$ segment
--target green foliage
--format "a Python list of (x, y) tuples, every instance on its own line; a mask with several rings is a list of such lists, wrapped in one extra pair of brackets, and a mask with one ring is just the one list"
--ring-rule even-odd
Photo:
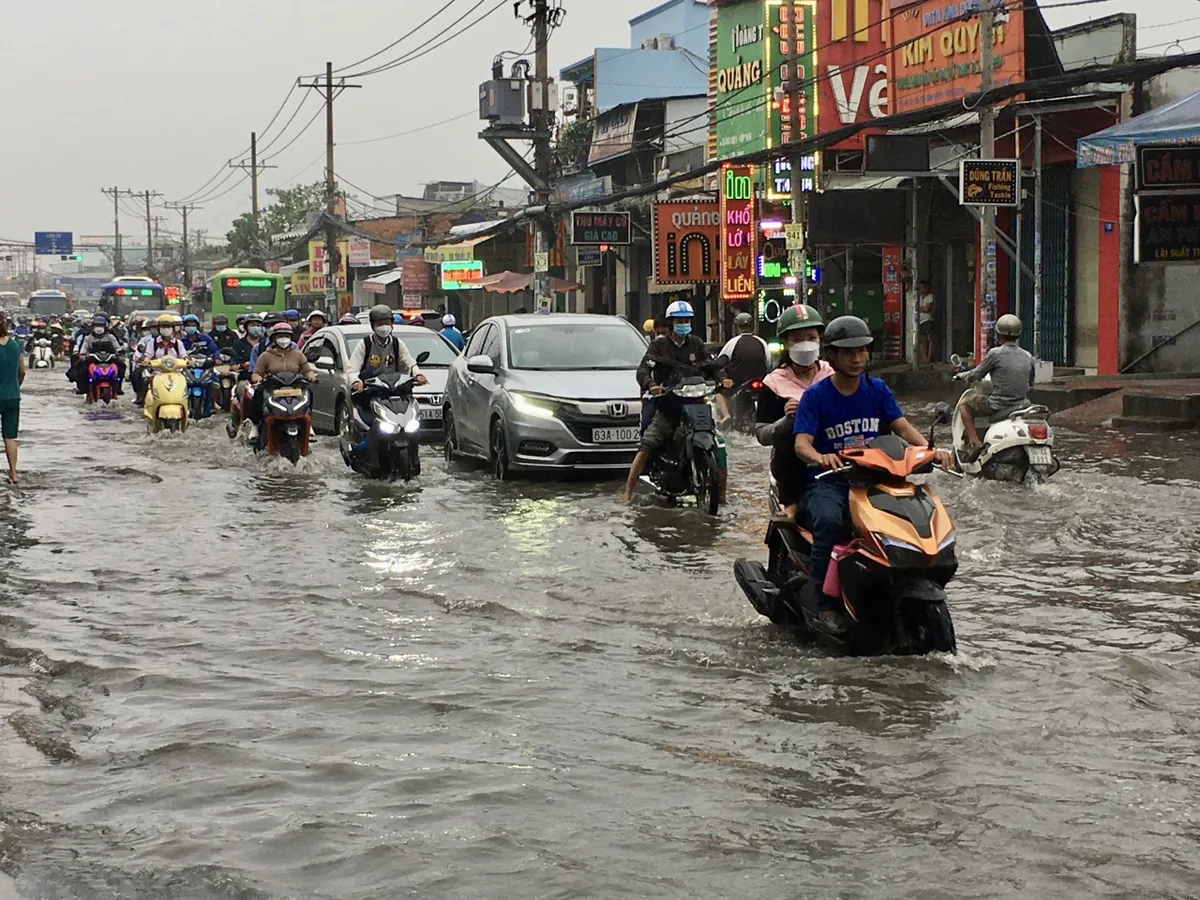
[(271, 235), (291, 231), (304, 225), (308, 212), (324, 208), (325, 202), (325, 185), (323, 180), (312, 184), (288, 188), (268, 189), (265, 193), (272, 201), (260, 210), (260, 241), (257, 248), (253, 239), (252, 218), (250, 213), (244, 213), (232, 221), (227, 237), (229, 254), (234, 258), (245, 259), (264, 256)]
[(585, 165), (590, 149), (593, 131), (593, 125), (591, 121), (585, 120), (577, 120), (566, 125), (560, 129), (555, 149), (555, 155), (556, 161), (562, 170)]

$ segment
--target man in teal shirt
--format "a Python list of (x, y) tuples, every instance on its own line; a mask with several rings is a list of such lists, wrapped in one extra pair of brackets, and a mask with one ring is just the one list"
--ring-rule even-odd
[(9, 334), (7, 319), (0, 312), (0, 429), (8, 464), (8, 479), (12, 484), (17, 484), (17, 441), (20, 406), (20, 386), (25, 376), (24, 352), (20, 342)]

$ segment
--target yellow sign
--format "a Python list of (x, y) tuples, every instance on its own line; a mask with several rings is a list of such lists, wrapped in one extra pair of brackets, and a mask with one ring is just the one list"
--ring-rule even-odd
[(425, 248), (424, 253), (424, 261), (433, 263), (474, 261), (474, 253), (475, 241), (462, 244), (451, 244)]
[[(315, 275), (322, 275), (326, 273), (325, 258), (325, 241), (310, 241), (308, 245), (308, 254), (310, 274)], [(344, 282), (346, 277), (349, 252), (349, 241), (338, 241), (336, 245), (340, 256), (340, 264), (338, 268), (339, 279)]]
[(788, 250), (802, 250), (805, 245), (805, 226), (802, 224), (785, 224), (786, 243), (785, 248)]
[[(309, 273), (296, 273), (291, 276), (291, 291), (294, 296), (318, 296), (324, 294), (326, 287), (326, 276), (319, 274), (313, 275)], [(337, 275), (337, 287), (339, 291), (346, 291), (346, 278), (344, 270)]]

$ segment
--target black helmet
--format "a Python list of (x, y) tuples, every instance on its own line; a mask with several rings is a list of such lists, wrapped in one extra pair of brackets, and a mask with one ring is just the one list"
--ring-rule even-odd
[(228, 324), (228, 319), (227, 315), (223, 314), (217, 314), (213, 316), (212, 322), (214, 326), (218, 324)]
[(271, 312), (266, 314), (263, 320), (263, 324), (269, 329), (273, 325), (284, 321), (283, 315), (279, 312)]
[(752, 327), (754, 321), (751, 315), (747, 312), (739, 312), (734, 318), (733, 322), (735, 327), (742, 329)]
[(873, 337), (868, 326), (862, 319), (849, 315), (837, 317), (826, 326), (823, 339), (825, 345), (845, 349), (865, 347), (873, 343)]
[(384, 323), (391, 324), (393, 321), (393, 312), (392, 308), (384, 304), (379, 304), (372, 307), (369, 312), (369, 322), (373, 326), (377, 323)]

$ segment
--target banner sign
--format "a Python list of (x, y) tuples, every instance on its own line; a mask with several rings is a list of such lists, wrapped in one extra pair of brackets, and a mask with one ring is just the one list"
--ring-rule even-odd
[(1200, 147), (1186, 146), (1146, 145), (1137, 148), (1136, 191), (1148, 191), (1183, 189), (1200, 189)]
[(1016, 207), (1021, 205), (1020, 162), (1015, 159), (965, 159), (960, 161), (960, 180), (959, 197), (961, 205), (974, 206), (1003, 206)]
[(903, 359), (903, 316), (902, 245), (890, 244), (882, 247), (883, 320), (884, 326), (883, 352), (885, 360), (895, 361)]
[(653, 210), (654, 264), (654, 281), (659, 285), (709, 283), (718, 283), (719, 249), (721, 245), (721, 214), (719, 202), (696, 203), (676, 202), (655, 202)]
[(755, 166), (750, 165), (722, 166), (719, 187), (720, 204), (721, 294), (723, 300), (730, 301), (751, 299), (757, 289), (756, 278), (757, 263), (756, 242), (756, 225)]
[(372, 266), (371, 253), (371, 243), (369, 239), (355, 237), (348, 240), (348, 257), (350, 266)]
[[(902, 5), (900, 0), (893, 0), (886, 12), (883, 0), (829, 0), (817, 17), (817, 58), (812, 66), (819, 81), (817, 88), (817, 133), (829, 132), (846, 125), (867, 122), (888, 114), (888, 73), (891, 54), (890, 21)], [(836, 143), (830, 149), (864, 149), (865, 134), (876, 132), (864, 131)]]
[(430, 275), (429, 264), (419, 257), (408, 257), (402, 261), (401, 292), (420, 293), (428, 292)]
[(625, 212), (607, 212), (573, 211), (571, 222), (571, 244), (596, 244), (627, 245), (631, 243), (630, 215)]
[(442, 290), (447, 291), (479, 289), (484, 276), (484, 265), (482, 261), (476, 260), (462, 260), (460, 261), (448, 261), (440, 263)]
[(1137, 195), (1137, 213), (1135, 221), (1135, 263), (1200, 263), (1200, 193), (1193, 192), (1153, 196)]
[(395, 246), (395, 257), (398, 262), (411, 257), (419, 257), (423, 255), (423, 248), (411, 245), (418, 244), (424, 240), (424, 231), (419, 230), (415, 231), (398, 233), (394, 238)]

